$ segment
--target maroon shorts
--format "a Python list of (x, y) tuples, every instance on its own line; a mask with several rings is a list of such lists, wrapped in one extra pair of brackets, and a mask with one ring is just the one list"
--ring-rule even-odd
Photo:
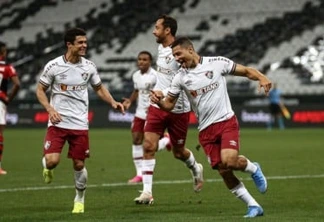
[(89, 141), (88, 130), (75, 130), (65, 129), (53, 126), (50, 126), (47, 131), (45, 138), (43, 150), (44, 154), (57, 153), (61, 153), (64, 145), (67, 140), (69, 145), (68, 158), (84, 160), (84, 159), (89, 157)]
[(221, 162), (221, 149), (225, 148), (240, 150), (239, 137), (239, 125), (236, 116), (234, 116), (227, 120), (212, 124), (200, 132), (199, 133), (199, 141), (203, 148), (210, 164), (214, 169), (217, 164)]
[(178, 114), (162, 110), (153, 106), (149, 106), (147, 118), (146, 123), (144, 128), (144, 132), (152, 132), (157, 134), (162, 137), (166, 129), (169, 134), (171, 143), (173, 147), (184, 147), (187, 135), (188, 128), (189, 124), (189, 112), (183, 113)]
[(136, 117), (134, 117), (131, 127), (131, 132), (137, 132), (144, 133), (144, 128), (146, 120)]

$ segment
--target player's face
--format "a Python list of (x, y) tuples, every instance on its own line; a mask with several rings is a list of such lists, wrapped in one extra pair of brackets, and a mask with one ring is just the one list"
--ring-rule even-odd
[(86, 54), (87, 44), (87, 40), (86, 36), (76, 36), (76, 38), (74, 42), (74, 44), (70, 44), (69, 50), (70, 48), (72, 55), (77, 56), (84, 56)]
[(173, 55), (175, 59), (181, 66), (181, 67), (186, 68), (192, 68), (194, 64), (193, 61), (193, 57), (191, 48), (184, 48), (179, 45), (176, 46), (172, 48)]
[(137, 61), (137, 65), (141, 72), (142, 73), (148, 72), (147, 71), (151, 65), (151, 61), (149, 55), (145, 54), (140, 54), (138, 57)]
[(153, 29), (153, 34), (156, 38), (156, 42), (160, 44), (161, 42), (162, 44), (165, 39), (166, 35), (166, 30), (163, 25), (162, 22), (163, 24), (163, 19), (158, 19), (155, 24), (154, 31)]

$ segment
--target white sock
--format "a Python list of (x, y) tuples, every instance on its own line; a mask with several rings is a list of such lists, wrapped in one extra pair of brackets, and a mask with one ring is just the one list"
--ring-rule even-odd
[(234, 188), (230, 190), (234, 195), (245, 203), (248, 205), (246, 206), (260, 206), (256, 201), (251, 195), (245, 187), (243, 183), (242, 182)]
[(160, 139), (158, 143), (158, 151), (163, 150), (165, 149), (167, 145), (170, 141), (171, 140), (167, 137), (164, 137)]
[(75, 202), (79, 202), (84, 203), (85, 191), (87, 183), (88, 176), (87, 169), (84, 167), (83, 169), (79, 171), (75, 171), (74, 174), (75, 183), (76, 191), (76, 195), (74, 201)]
[(132, 145), (132, 154), (134, 165), (135, 165), (136, 173), (137, 176), (141, 176), (142, 174), (142, 169), (143, 153), (143, 146), (141, 145)]
[(247, 165), (244, 171), (247, 172), (251, 173), (252, 174), (256, 172), (257, 170), (257, 166), (256, 165), (252, 163), (246, 158), (247, 160)]
[(193, 174), (196, 175), (199, 170), (198, 165), (197, 167), (197, 163), (193, 154), (190, 150), (189, 153), (190, 151), (190, 155), (188, 159), (184, 161), (187, 167), (192, 170)]
[(46, 164), (46, 160), (44, 156), (42, 159), (42, 164), (44, 169), (47, 169)]
[(153, 174), (156, 162), (156, 160), (155, 159), (152, 159), (148, 160), (143, 160), (142, 163), (142, 170), (143, 192), (147, 192), (152, 193), (152, 192)]

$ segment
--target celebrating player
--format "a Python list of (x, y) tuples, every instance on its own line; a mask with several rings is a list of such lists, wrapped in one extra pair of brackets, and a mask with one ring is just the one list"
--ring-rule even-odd
[[(36, 93), (39, 101), (49, 114), (48, 126), (43, 148), (44, 156), (42, 160), (43, 166), (43, 175), (46, 183), (51, 183), (53, 176), (53, 169), (59, 164), (61, 151), (66, 141), (69, 145), (68, 157), (72, 159), (73, 163), (76, 194), (74, 201), (74, 207), (71, 213), (84, 213), (84, 205), (85, 191), (88, 177), (88, 173), (85, 164), (85, 159), (89, 157), (89, 141), (88, 130), (89, 126), (88, 119), (88, 107), (89, 103), (88, 94), (88, 84), (90, 84), (99, 97), (114, 108), (124, 112), (124, 108), (122, 104), (115, 101), (108, 90), (103, 86), (96, 67), (94, 63), (84, 58), (87, 47), (86, 31), (78, 28), (72, 28), (65, 33), (64, 40), (67, 50), (65, 54), (52, 60), (47, 63), (41, 76), (38, 84)], [(49, 102), (45, 91), (50, 87), (51, 89), (51, 97)]]
[[(262, 172), (259, 164), (250, 162), (250, 160), (239, 154), (240, 145), (239, 136), (239, 125), (231, 106), (224, 75), (228, 74), (246, 77), (251, 80), (259, 81), (259, 87), (264, 89), (267, 95), (271, 87), (271, 83), (267, 77), (255, 69), (238, 64), (225, 57), (200, 57), (195, 51), (192, 42), (185, 36), (174, 41), (171, 45), (172, 51), (176, 61), (181, 64), (181, 68), (172, 81), (171, 88), (166, 97), (162, 100), (160, 93), (153, 92), (150, 99), (165, 110), (172, 110), (176, 105), (177, 100), (184, 90), (189, 99), (193, 109), (198, 119), (199, 141), (203, 147), (212, 168), (217, 170), (222, 177), (226, 185), (234, 195), (246, 203), (248, 207), (248, 211), (244, 217), (254, 217), (263, 215), (263, 209), (250, 194), (241, 181), (234, 175), (233, 170), (239, 170), (245, 172), (250, 173), (258, 189), (261, 193), (265, 193), (267, 189), (267, 181)], [(203, 64), (205, 59), (207, 59), (211, 62)]]
[[(132, 77), (134, 85), (134, 89), (130, 97), (131, 98), (124, 98), (123, 106), (128, 110), (133, 102), (137, 101), (136, 113), (131, 126), (132, 136), (133, 141), (132, 150), (132, 154), (133, 160), (136, 170), (136, 176), (129, 180), (128, 183), (133, 184), (142, 182), (142, 172), (143, 150), (144, 128), (145, 122), (147, 115), (147, 111), (150, 104), (149, 98), (150, 90), (152, 90), (156, 83), (156, 72), (151, 66), (153, 58), (150, 52), (146, 51), (142, 51), (138, 54), (137, 61), (137, 65), (139, 69), (134, 73)], [(158, 145), (158, 150), (162, 150), (166, 148), (171, 150), (170, 140), (167, 134), (159, 140)]]

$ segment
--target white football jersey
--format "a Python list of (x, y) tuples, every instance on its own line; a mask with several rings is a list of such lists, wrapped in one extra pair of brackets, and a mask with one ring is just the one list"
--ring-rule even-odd
[[(98, 86), (102, 84), (95, 65), (94, 63), (84, 58), (77, 64), (73, 64), (67, 61), (63, 55), (48, 62), (45, 67), (39, 81), (43, 85), (51, 87), (50, 103), (54, 108), (62, 117), (62, 121), (54, 126), (67, 129), (86, 130), (89, 128), (88, 123), (88, 108), (89, 104), (88, 93), (88, 86), (89, 82), (93, 86)], [(49, 126), (53, 125), (49, 120), (48, 125)]]
[[(179, 69), (179, 65), (176, 61), (174, 57), (173, 58), (172, 50), (169, 46), (164, 48), (162, 44), (160, 44), (158, 48), (158, 52), (156, 64), (157, 78), (157, 82), (154, 88), (156, 90), (168, 90), (170, 88), (172, 80), (175, 75)], [(185, 93), (181, 92), (178, 99), (177, 103), (172, 111), (172, 112), (177, 113), (182, 113), (189, 112), (190, 110), (190, 104), (187, 97)], [(154, 106), (159, 108), (155, 103)]]
[(189, 99), (193, 110), (197, 116), (199, 125), (198, 127), (199, 131), (214, 123), (223, 121), (230, 118), (234, 115), (227, 90), (226, 80), (224, 75), (233, 73), (235, 69), (236, 65), (232, 60), (224, 57), (203, 57), (200, 62), (194, 69), (185, 69), (181, 68), (178, 73), (174, 78), (169, 93), (172, 96), (178, 96), (184, 89)]
[(156, 83), (156, 71), (152, 68), (151, 68), (145, 73), (141, 73), (140, 69), (134, 73), (132, 78), (133, 80), (134, 85), (134, 89), (138, 90), (138, 94), (137, 105), (136, 109), (135, 116), (142, 119), (146, 119), (147, 113), (148, 108), (150, 104), (150, 97), (149, 99), (150, 91), (152, 90)]

